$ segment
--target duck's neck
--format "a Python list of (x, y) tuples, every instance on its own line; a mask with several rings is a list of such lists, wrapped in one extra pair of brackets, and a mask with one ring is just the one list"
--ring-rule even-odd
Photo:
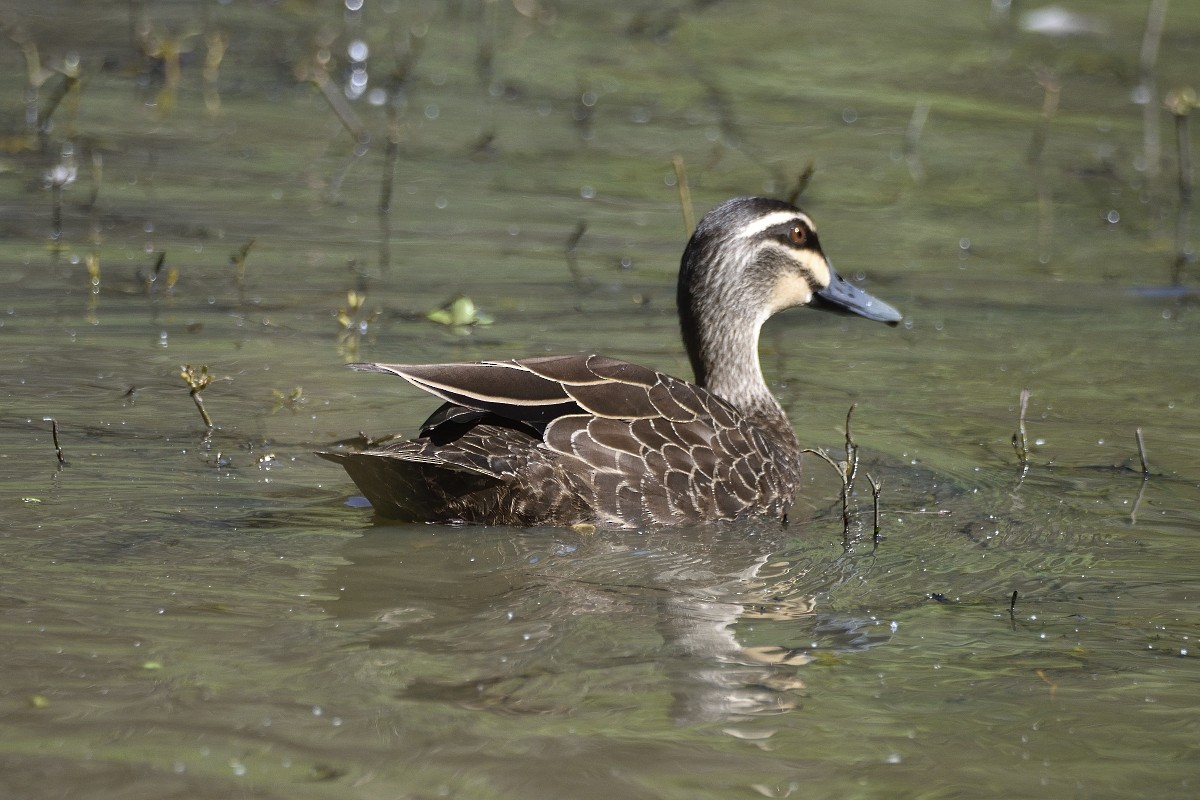
[(695, 382), (732, 405), (754, 424), (769, 429), (776, 440), (796, 448), (800, 447), (786, 415), (767, 385), (761, 370), (758, 353), (759, 333), (764, 319), (751, 318), (739, 312), (748, 310), (737, 305), (702, 304), (693, 296), (681, 292), (679, 308), (684, 341), (695, 375)]

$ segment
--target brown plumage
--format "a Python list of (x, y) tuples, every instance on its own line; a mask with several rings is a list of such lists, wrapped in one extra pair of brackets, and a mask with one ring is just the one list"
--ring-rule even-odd
[(763, 379), (756, 351), (761, 324), (773, 313), (796, 305), (815, 305), (894, 324), (901, 314), (837, 276), (821, 250), (810, 218), (787, 203), (759, 198), (734, 198), (703, 217), (683, 254), (677, 295), (683, 338), (697, 379), (693, 384), (639, 365), (595, 355), (572, 355), (504, 361), (427, 365), (355, 364), (356, 369), (394, 374), (447, 401), (423, 425), (417, 439), (391, 438), (361, 451), (333, 451), (319, 454), (342, 464), (379, 514), (405, 520), (523, 525), (593, 523), (628, 527), (742, 518), (753, 515), (783, 516), (791, 505), (800, 474), (800, 446), (787, 419)]

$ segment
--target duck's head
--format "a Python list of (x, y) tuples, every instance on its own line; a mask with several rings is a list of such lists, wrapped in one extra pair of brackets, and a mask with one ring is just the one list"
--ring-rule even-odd
[(756, 372), (758, 331), (768, 317), (787, 308), (808, 305), (896, 325), (903, 317), (896, 309), (845, 280), (835, 271), (821, 248), (813, 221), (802, 211), (786, 202), (754, 197), (730, 199), (707, 213), (696, 227), (682, 258), (677, 297), (684, 339), (699, 383), (706, 385), (726, 368), (737, 372), (734, 360), (752, 356)]

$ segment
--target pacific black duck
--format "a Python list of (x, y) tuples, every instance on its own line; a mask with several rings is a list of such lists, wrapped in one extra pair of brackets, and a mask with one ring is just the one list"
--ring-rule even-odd
[(417, 439), (391, 438), (362, 450), (320, 453), (343, 466), (380, 515), (404, 520), (522, 525), (593, 523), (627, 527), (680, 524), (763, 515), (782, 517), (791, 505), (799, 479), (801, 448), (789, 422), (764, 380), (757, 353), (760, 327), (772, 314), (794, 306), (811, 305), (895, 324), (902, 314), (838, 276), (823, 253), (809, 216), (785, 202), (750, 197), (731, 199), (709, 212), (699, 223), (682, 256), (677, 295), (682, 335), (695, 375), (694, 384), (639, 365), (597, 355), (571, 355), (514, 360), (431, 365), (353, 364), (354, 369), (394, 374), (447, 401), (422, 426)]

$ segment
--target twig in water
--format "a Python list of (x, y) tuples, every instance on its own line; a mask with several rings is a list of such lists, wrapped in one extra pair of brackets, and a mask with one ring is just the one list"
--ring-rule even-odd
[[(850, 513), (849, 504), (858, 470), (859, 462), (858, 447), (854, 441), (850, 424), (852, 416), (857, 404), (853, 403), (849, 408), (846, 419), (845, 437), (846, 445), (846, 460), (839, 463), (823, 449), (806, 449), (801, 452), (812, 453), (821, 458), (832, 467), (839, 476), (842, 484), (841, 495), (843, 530), (844, 537), (848, 539), (850, 527)], [(849, 548), (849, 541), (844, 544)]]
[(880, 510), (880, 502), (881, 484), (873, 477), (868, 472), (866, 476), (872, 488), (873, 514), (873, 544), (877, 546), (881, 537)]
[(1027, 154), (1027, 162), (1032, 165), (1039, 165), (1043, 154), (1049, 131), (1050, 126), (1058, 110), (1061, 92), (1061, 85), (1055, 75), (1048, 70), (1038, 70), (1037, 81), (1044, 91), (1041, 115), (1034, 129)]
[(58, 431), (58, 424), (56, 418), (52, 417), (44, 417), (43, 420), (51, 422), (52, 430), (52, 439), (56, 454), (57, 459), (60, 467), (67, 464), (63, 451), (60, 445)]
[(1025, 425), (1025, 420), (1031, 391), (1027, 388), (1021, 390), (1020, 399), (1019, 424), (1018, 431), (1012, 436), (1012, 444), (1023, 468), (1028, 466), (1028, 443)]
[(676, 183), (685, 230), (685, 236), (690, 237), (695, 228), (695, 221), (693, 205), (688, 184), (685, 164), (682, 156), (675, 154), (672, 159), (672, 163), (676, 178)]
[(422, 52), (424, 40), (423, 36), (411, 32), (403, 44), (397, 43), (393, 45), (396, 62), (384, 85), (387, 101), (385, 107), (387, 123), (384, 157), (385, 162), (382, 179), (379, 208), (379, 214), (389, 214), (392, 206), (394, 178), (402, 132), (401, 108), (405, 90), (416, 62)]
[(239, 301), (244, 301), (246, 269), (246, 263), (248, 255), (256, 240), (252, 239), (244, 244), (239, 250), (231, 254), (230, 259), (231, 264), (235, 267), (235, 282), (239, 295)]
[(1148, 12), (1139, 61), (1139, 83), (1135, 91), (1136, 100), (1143, 105), (1143, 157), (1146, 176), (1151, 179), (1157, 178), (1160, 169), (1161, 143), (1159, 123), (1159, 110), (1155, 101), (1156, 89), (1156, 65), (1159, 47), (1165, 24), (1168, 0), (1152, 0)]
[(180, 376), (189, 386), (190, 394), (208, 430), (214, 429), (214, 425), (203, 403), (201, 392), (210, 384), (212, 379), (208, 372), (208, 365), (201, 365), (197, 370), (189, 364), (182, 366)]
[(1172, 273), (1172, 283), (1178, 286), (1182, 281), (1184, 267), (1191, 257), (1188, 246), (1188, 232), (1193, 191), (1193, 178), (1190, 147), (1189, 114), (1198, 104), (1195, 92), (1190, 88), (1169, 91), (1163, 103), (1174, 117), (1176, 126), (1179, 201), (1176, 222), (1176, 250)]
[(800, 172), (792, 189), (787, 198), (788, 203), (794, 205), (799, 197), (807, 187), (815, 173), (815, 161), (809, 160), (802, 171)]
[(1150, 474), (1143, 436), (1142, 429), (1139, 427), (1135, 429), (1135, 435), (1142, 472), (1143, 478), (1148, 479)]
[(568, 268), (577, 286), (581, 286), (583, 282), (582, 274), (579, 272), (577, 255), (579, 243), (583, 236), (586, 232), (588, 227), (585, 220), (580, 220), (566, 242), (565, 252)]
[(309, 62), (301, 63), (296, 69), (296, 77), (300, 80), (313, 83), (321, 92), (327, 103), (342, 125), (355, 140), (357, 146), (365, 150), (370, 142), (370, 134), (345, 97), (343, 92), (334, 82), (329, 74), (330, 62), (325, 50), (321, 49)]
[(853, 438), (851, 426), (852, 416), (858, 403), (852, 403), (847, 412), (845, 426), (845, 439), (847, 458), (847, 483), (848, 491), (852, 491), (854, 482), (857, 476), (859, 464), (859, 449)]

